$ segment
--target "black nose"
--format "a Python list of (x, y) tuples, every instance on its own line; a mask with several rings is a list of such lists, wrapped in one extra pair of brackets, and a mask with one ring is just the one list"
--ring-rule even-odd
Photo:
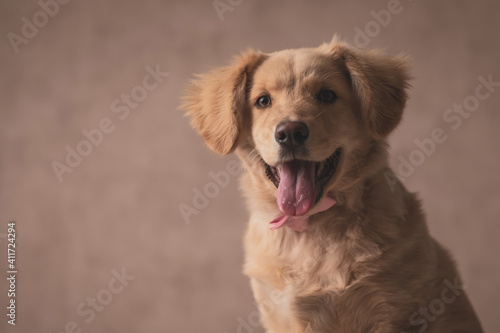
[(283, 122), (278, 125), (275, 130), (275, 139), (281, 146), (295, 147), (303, 145), (307, 139), (309, 135), (309, 131), (307, 126), (304, 122), (288, 121), (287, 122)]

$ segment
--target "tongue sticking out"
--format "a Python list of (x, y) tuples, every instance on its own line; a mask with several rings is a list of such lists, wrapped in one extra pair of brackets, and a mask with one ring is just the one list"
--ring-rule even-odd
[(280, 210), (285, 214), (291, 216), (301, 216), (307, 213), (314, 205), (316, 200), (315, 177), (315, 163), (307, 161), (295, 161), (286, 162), (281, 165), (280, 181), (277, 193), (277, 203)]

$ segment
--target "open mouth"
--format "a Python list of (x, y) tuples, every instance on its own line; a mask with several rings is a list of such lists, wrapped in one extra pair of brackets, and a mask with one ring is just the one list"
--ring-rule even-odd
[(300, 216), (305, 214), (319, 201), (323, 194), (323, 188), (333, 176), (336, 170), (340, 160), (341, 148), (338, 148), (332, 155), (322, 162), (318, 162), (302, 160), (293, 160), (282, 163), (275, 167), (265, 164), (267, 177), (278, 188), (277, 199), (277, 204), (281, 211), (287, 215), (294, 216)]

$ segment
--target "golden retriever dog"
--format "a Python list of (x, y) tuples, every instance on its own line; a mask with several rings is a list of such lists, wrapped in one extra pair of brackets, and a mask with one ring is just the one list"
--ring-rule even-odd
[(247, 200), (250, 217), (244, 240), (245, 254), (244, 273), (249, 277), (264, 328), (270, 333), (393, 332), (482, 332), (481, 326), (465, 293), (455, 265), (447, 252), (430, 236), (419, 200), (400, 183), (388, 167), (387, 138), (401, 120), (407, 97), (409, 72), (406, 58), (388, 56), (379, 51), (360, 51), (335, 38), (330, 42), (315, 48), (294, 49), (268, 53), (249, 50), (238, 56), (232, 64), (197, 77), (188, 87), (183, 108), (209, 148), (221, 155), (236, 152), (244, 167), (240, 186)]

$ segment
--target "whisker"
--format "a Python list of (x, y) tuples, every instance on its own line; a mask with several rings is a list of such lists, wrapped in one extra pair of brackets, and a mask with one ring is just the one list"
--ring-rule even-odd
[(247, 154), (246, 158), (250, 158), (248, 157), (256, 151), (256, 148), (255, 148), (251, 151), (249, 151), (251, 152)]
[(322, 111), (318, 114), (313, 117), (312, 120), (318, 117), (324, 113), (326, 111), (324, 110)]
[(360, 169), (359, 164), (357, 160), (355, 155), (351, 152), (349, 152), (350, 154), (353, 158), (356, 164), (357, 169), (358, 173)]

